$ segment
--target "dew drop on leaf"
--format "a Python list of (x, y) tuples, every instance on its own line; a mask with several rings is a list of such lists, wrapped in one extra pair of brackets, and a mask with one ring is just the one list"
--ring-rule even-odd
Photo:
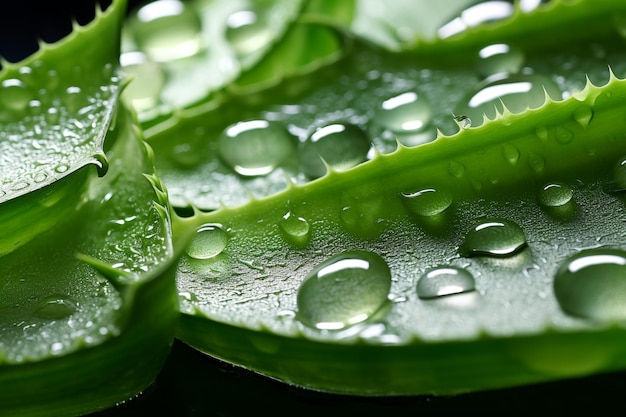
[(285, 239), (290, 243), (296, 246), (304, 246), (309, 242), (311, 235), (311, 227), (308, 221), (301, 217), (297, 216), (290, 212), (289, 212), (283, 216), (279, 222), (279, 227)]
[(520, 153), (519, 151), (514, 145), (510, 144), (504, 144), (502, 150), (502, 154), (505, 159), (509, 164), (514, 165), (518, 162), (520, 157)]
[(469, 7), (464, 10), (456, 17), (439, 28), (437, 32), (438, 36), (444, 39), (463, 32), (469, 28), (477, 26), (484, 23), (501, 20), (509, 17), (513, 14), (514, 8), (512, 2), (508, 1), (483, 1)]
[(139, 110), (148, 109), (156, 105), (165, 82), (165, 76), (163, 71), (157, 63), (151, 60), (142, 52), (135, 51), (123, 53), (120, 57), (120, 62), (123, 72), (133, 79), (124, 90), (123, 95), (132, 101), (134, 107)]
[(358, 126), (347, 123), (334, 123), (317, 129), (302, 144), (300, 151), (301, 170), (310, 178), (317, 178), (322, 176), (327, 172), (322, 159), (332, 168), (339, 171), (351, 168), (366, 160), (371, 146), (371, 142), (367, 134)]
[(21, 80), (15, 79), (7, 79), (2, 82), (0, 90), (0, 103), (2, 103), (3, 107), (14, 110), (20, 111), (25, 109), (30, 101), (33, 97), (32, 93), (28, 89)]
[(452, 266), (440, 266), (427, 271), (420, 277), (416, 288), (418, 297), (422, 299), (431, 299), (449, 295), (475, 291), (475, 281), (473, 276), (470, 272), (463, 268)]
[(160, 0), (149, 3), (138, 9), (129, 27), (136, 42), (142, 50), (153, 60), (159, 62), (166, 62), (192, 56), (199, 52), (202, 46), (201, 35), (201, 29), (202, 23), (197, 12), (190, 3), (177, 0)]
[(480, 256), (503, 257), (512, 255), (524, 249), (527, 245), (526, 237), (520, 226), (511, 221), (503, 219), (485, 219), (472, 226), (459, 248), (459, 253), (463, 256)]
[(571, 202), (573, 195), (573, 193), (570, 187), (564, 184), (554, 182), (556, 183), (550, 183), (541, 188), (538, 197), (539, 204), (545, 207), (561, 207)]
[(458, 115), (460, 116), (453, 115), (453, 118), (458, 127), (464, 130), (469, 129), (472, 125), (472, 121), (468, 116), (464, 115)]
[(263, 13), (257, 10), (249, 9), (251, 10), (242, 10), (235, 12), (228, 17), (226, 21), (226, 26), (225, 37), (237, 55), (241, 56), (249, 54), (261, 49), (271, 41), (272, 37), (272, 33)]
[(66, 318), (73, 314), (77, 309), (77, 304), (70, 298), (64, 295), (55, 295), (46, 298), (38, 303), (34, 313), (35, 316), (41, 319), (50, 320), (57, 320)]
[(449, 194), (432, 188), (427, 188), (413, 193), (405, 193), (401, 194), (403, 204), (410, 212), (419, 216), (432, 216), (437, 215), (448, 209), (452, 203), (452, 199)]
[(374, 115), (374, 121), (393, 132), (398, 133), (403, 133), (416, 132), (425, 128), (430, 121), (431, 117), (431, 106), (425, 99), (414, 92), (406, 92), (399, 95), (389, 98), (381, 103)]
[(622, 157), (618, 163), (614, 166), (613, 173), (613, 179), (616, 187), (621, 190), (626, 190), (626, 157)]
[(484, 114), (490, 119), (496, 118), (496, 109), (500, 114), (504, 111), (502, 103), (513, 113), (521, 113), (527, 108), (537, 108), (544, 104), (546, 91), (553, 98), (560, 98), (562, 93), (558, 86), (551, 80), (543, 75), (535, 74), (522, 74), (510, 75), (501, 73), (490, 76), (482, 82), (460, 102), (455, 111), (458, 114), (464, 114), (474, 121), (476, 125), (482, 124)]
[(372, 317), (387, 303), (391, 284), (391, 273), (388, 265), (384, 259), (377, 254), (369, 251), (355, 250), (341, 253), (331, 257), (316, 266), (306, 277), (298, 292), (297, 299), (298, 310), (296, 318), (308, 326), (325, 330), (332, 330), (341, 329), (364, 321)]
[(598, 320), (622, 320), (626, 319), (626, 269), (626, 251), (617, 249), (597, 248), (582, 251), (568, 258), (557, 270), (554, 281), (554, 292), (561, 309), (570, 315)]
[(481, 49), (478, 54), (478, 59), (476, 63), (476, 68), (479, 74), (483, 77), (488, 77), (497, 74), (505, 73), (506, 74), (515, 74), (520, 71), (524, 63), (524, 53), (519, 49), (506, 44), (499, 43), (489, 45)]
[(590, 123), (593, 117), (593, 111), (590, 107), (586, 106), (582, 106), (576, 110), (573, 114), (573, 116), (576, 121), (581, 127), (586, 128)]
[(221, 254), (226, 247), (228, 242), (228, 236), (221, 226), (216, 224), (207, 224), (200, 227), (186, 249), (186, 253), (192, 258), (197, 259), (209, 259)]
[(295, 152), (295, 139), (281, 123), (263, 120), (251, 120), (237, 123), (226, 128), (219, 139), (218, 150), (221, 157), (231, 168), (241, 175), (248, 176), (256, 176), (268, 174)]

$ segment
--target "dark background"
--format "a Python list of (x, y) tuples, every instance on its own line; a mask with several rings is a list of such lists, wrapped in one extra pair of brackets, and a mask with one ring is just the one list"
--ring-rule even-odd
[[(594, 415), (624, 415), (626, 407), (626, 372), (622, 372), (516, 388), (444, 397), (422, 396), (395, 398), (366, 398), (323, 394), (294, 388), (215, 360), (177, 341), (171, 355), (157, 380), (146, 392), (129, 402), (96, 415), (100, 417), (136, 416), (141, 415), (182, 416), (299, 415), (313, 415), (323, 417), (354, 415), (366, 416), (407, 415), (431, 416), (446, 415), (588, 415), (592, 409)], [(37, 38), (52, 42), (70, 33), (72, 17), (83, 25), (93, 19), (95, 2), (91, 0), (23, 0), (18, 2), (4, 1), (0, 7), (0, 56), (11, 62), (17, 62), (37, 50)], [(142, 2), (130, 0), (130, 9)], [(110, 0), (103, 0), (103, 7), (110, 5)]]

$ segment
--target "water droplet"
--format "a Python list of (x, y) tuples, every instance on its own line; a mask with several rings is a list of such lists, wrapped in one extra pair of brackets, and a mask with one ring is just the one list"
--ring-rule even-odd
[(540, 140), (545, 141), (548, 139), (548, 131), (546, 127), (544, 126), (540, 126), (535, 129), (535, 134)]
[(220, 254), (225, 248), (228, 242), (228, 236), (221, 226), (216, 224), (207, 224), (200, 227), (188, 246), (186, 252), (191, 258), (198, 259), (207, 259), (212, 258)]
[(17, 79), (7, 79), (2, 82), (0, 92), (0, 101), (5, 108), (19, 111), (25, 109), (33, 97), (33, 96), (23, 82)]
[(50, 320), (59, 320), (71, 316), (77, 309), (77, 304), (70, 298), (63, 295), (55, 295), (46, 298), (37, 304), (34, 314), (35, 316), (41, 319)]
[(317, 178), (322, 176), (327, 172), (322, 159), (331, 167), (336, 170), (347, 170), (366, 160), (371, 146), (370, 140), (365, 132), (357, 126), (347, 123), (335, 123), (317, 129), (302, 145), (300, 155), (301, 168), (306, 175), (311, 178)]
[(459, 253), (463, 256), (481, 256), (504, 257), (512, 255), (524, 249), (527, 245), (525, 234), (519, 225), (511, 221), (503, 219), (486, 219), (474, 225), (467, 234), (463, 242), (459, 248)]
[(55, 172), (60, 173), (64, 173), (68, 171), (69, 169), (69, 165), (65, 164), (59, 164), (54, 168)]
[(502, 150), (502, 154), (505, 159), (509, 164), (514, 165), (518, 162), (520, 157), (520, 153), (519, 151), (514, 145), (510, 144), (504, 144)]
[(508, 74), (514, 74), (519, 72), (523, 65), (525, 57), (523, 52), (519, 49), (506, 44), (493, 44), (482, 48), (479, 52), (479, 58), (476, 64), (476, 68), (480, 75), (487, 77), (497, 74), (505, 73)]
[(279, 223), (279, 227), (284, 237), (288, 242), (297, 246), (304, 246), (309, 242), (311, 235), (311, 228), (309, 223), (306, 219), (297, 216), (290, 212), (289, 212), (283, 216)]
[(48, 109), (45, 116), (46, 120), (49, 124), (54, 125), (58, 124), (60, 119), (60, 114), (57, 108), (51, 107), (52, 108), (48, 108)]
[(567, 313), (575, 316), (599, 320), (622, 320), (626, 319), (626, 260), (626, 252), (618, 249), (596, 248), (581, 251), (565, 260), (556, 273), (554, 281), (554, 293), (561, 308)]
[(593, 117), (593, 111), (589, 106), (584, 106), (579, 108), (573, 113), (573, 117), (580, 126), (584, 128), (588, 127)]
[(430, 121), (431, 115), (431, 106), (424, 99), (414, 92), (406, 92), (383, 101), (374, 114), (374, 119), (377, 123), (393, 132), (400, 133), (421, 131)]
[(465, 172), (465, 168), (462, 164), (452, 161), (451, 163), (450, 161), (448, 168), (448, 172), (452, 177), (459, 178), (463, 177)]
[(109, 162), (107, 156), (104, 154), (95, 154), (93, 158), (96, 166), (98, 175), (99, 177), (103, 177), (107, 172), (109, 168)]
[(159, 64), (151, 60), (144, 53), (135, 51), (123, 53), (120, 57), (120, 63), (124, 73), (128, 75), (132, 80), (124, 90), (123, 95), (132, 101), (134, 107), (140, 110), (151, 108), (156, 105), (159, 100), (160, 94), (165, 82), (165, 76)]
[(460, 128), (464, 130), (468, 129), (472, 126), (472, 122), (470, 118), (468, 116), (464, 115), (457, 116), (453, 114), (453, 118), (455, 122), (459, 127)]
[(508, 1), (484, 1), (473, 5), (464, 10), (455, 18), (442, 26), (437, 32), (438, 36), (443, 39), (450, 37), (463, 32), (468, 28), (473, 27), (489, 22), (501, 20), (509, 17), (513, 14), (514, 8), (512, 3)]
[(538, 196), (538, 202), (545, 207), (558, 207), (563, 206), (571, 202), (573, 194), (570, 187), (561, 183), (551, 183), (544, 186), (541, 190)]
[(626, 157), (622, 157), (618, 163), (614, 166), (613, 173), (613, 178), (615, 185), (618, 190), (626, 190)]
[(225, 37), (237, 55), (241, 56), (246, 55), (259, 50), (271, 42), (272, 37), (272, 33), (263, 13), (256, 10), (240, 10), (230, 15), (226, 22), (226, 28)]
[(546, 91), (553, 98), (561, 97), (561, 92), (557, 85), (547, 77), (536, 74), (519, 74), (515, 75), (501, 74), (496, 74), (479, 83), (476, 89), (460, 102), (456, 112), (468, 116), (477, 125), (482, 124), (484, 114), (490, 119), (496, 118), (496, 111), (504, 113), (503, 103), (512, 113), (520, 113), (527, 108), (537, 108), (544, 104)]
[(406, 208), (413, 213), (420, 216), (432, 216), (437, 215), (445, 211), (452, 203), (452, 199), (449, 194), (432, 188), (427, 188), (414, 193), (401, 194), (403, 203)]
[(67, 108), (70, 113), (75, 113), (82, 108), (84, 104), (86, 104), (81, 93), (81, 88), (76, 86), (72, 86), (67, 88), (64, 96), (63, 97), (63, 102)]
[(571, 142), (573, 138), (573, 136), (572, 132), (571, 132), (565, 128), (560, 126), (557, 126), (555, 130), (555, 135), (557, 142), (561, 143), (562, 144), (566, 144)]
[(192, 56), (200, 51), (202, 44), (200, 35), (202, 23), (198, 14), (191, 4), (177, 0), (159, 0), (147, 4), (139, 9), (129, 25), (136, 42), (143, 51), (154, 61), (165, 62)]
[(388, 296), (391, 286), (391, 273), (385, 260), (378, 255), (367, 251), (356, 250), (344, 252), (329, 258), (315, 267), (306, 277), (298, 292), (297, 301), (298, 309), (297, 318), (305, 324), (318, 329), (337, 330), (365, 321), (379, 311), (388, 301)]
[(530, 152), (528, 156), (528, 163), (530, 167), (534, 172), (538, 174), (542, 172), (545, 168), (546, 163), (544, 157), (534, 152)]
[(220, 137), (218, 150), (222, 159), (238, 173), (245, 176), (251, 176), (266, 175), (287, 159), (295, 150), (295, 139), (281, 123), (262, 120), (254, 120), (237, 123), (228, 127)]
[(471, 273), (465, 269), (459, 267), (449, 266), (442, 266), (430, 270), (424, 273), (420, 278), (417, 284), (417, 293), (419, 298), (424, 299), (430, 299), (455, 294), (470, 292), (475, 290), (475, 281)]

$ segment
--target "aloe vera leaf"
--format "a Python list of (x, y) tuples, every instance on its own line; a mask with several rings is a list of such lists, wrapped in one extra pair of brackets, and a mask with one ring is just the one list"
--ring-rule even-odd
[[(181, 231), (203, 227), (207, 245), (215, 250), (208, 256), (198, 256), (192, 242), (190, 255), (182, 259), (177, 279), (183, 299), (179, 338), (212, 355), (296, 385), (334, 392), (376, 395), (446, 393), (507, 386), (623, 368), (621, 336), (623, 329), (619, 318), (573, 317), (554, 295), (553, 279), (560, 265), (583, 248), (621, 246), (623, 200), (602, 190), (610, 187), (612, 171), (624, 149), (619, 105), (624, 95), (624, 82), (610, 74), (599, 88), (583, 81), (567, 100), (547, 98), (539, 108), (513, 113), (504, 108), (494, 120), (484, 120), (481, 126), (446, 136), (441, 133), (433, 143), (376, 154), (371, 160), (348, 171), (330, 171), (324, 178), (305, 184), (290, 184), (285, 191), (246, 204), (176, 220)], [(297, 300), (315, 298), (322, 309), (344, 311), (329, 287), (319, 291), (303, 286), (307, 274), (330, 256), (359, 249), (380, 255), (391, 271), (389, 296), (373, 301), (369, 295), (345, 300), (346, 305), (374, 303), (380, 310), (368, 312), (369, 320), (352, 326), (340, 320), (315, 328), (315, 307)], [(477, 221), (487, 222), (490, 218), (509, 220), (521, 226), (521, 243), (509, 257), (478, 256), (486, 252), (467, 252), (464, 246), (480, 246), (476, 241), (462, 242)], [(438, 266), (453, 266), (472, 273), (477, 290), (431, 302), (418, 298), (416, 284), (421, 275)], [(450, 195), (450, 211), (441, 217), (410, 214), (399, 195), (429, 189)], [(555, 214), (535, 203), (542, 186), (553, 181), (563, 183), (572, 190), (575, 201), (573, 213)], [(297, 239), (305, 221), (310, 232), (309, 240)], [(346, 296), (352, 286), (336, 284), (336, 293)], [(293, 226), (282, 222), (291, 218), (300, 219)]]
[[(172, 342), (178, 315), (173, 263), (172, 237), (165, 190), (154, 174), (151, 150), (143, 143), (140, 131), (128, 110), (117, 108), (115, 128), (108, 130), (108, 120), (99, 120), (89, 137), (98, 135), (103, 123), (107, 138), (100, 143), (101, 161), (110, 161), (105, 175), (100, 179), (94, 170), (74, 155), (63, 155), (84, 164), (65, 176), (40, 188), (2, 203), (1, 207), (29, 213), (23, 219), (54, 215), (45, 231), (40, 230), (20, 246), (2, 256), (0, 264), (3, 278), (0, 284), (0, 415), (77, 415), (109, 407), (135, 396), (153, 381), (167, 355)], [(38, 58), (55, 69), (57, 58), (61, 69), (66, 65), (69, 50), (82, 47), (91, 39), (110, 38), (118, 29), (111, 19), (121, 20), (126, 2), (114, 3), (91, 24), (56, 44), (44, 47)], [(19, 130), (27, 138), (33, 135), (31, 123), (24, 123)], [(72, 116), (69, 111), (57, 129), (62, 131)], [(81, 90), (79, 100), (90, 100), (89, 91)], [(94, 108), (93, 118), (97, 120), (101, 113)], [(105, 89), (118, 88), (115, 81)], [(50, 141), (47, 145), (54, 148), (57, 143)], [(21, 224), (23, 230), (31, 224)], [(54, 205), (64, 206), (56, 211)], [(55, 147), (63, 148), (63, 141)]]
[(268, 1), (216, 1), (197, 0), (184, 2), (176, 1), (144, 3), (134, 9), (124, 28), (122, 63), (128, 73), (137, 77), (136, 85), (131, 85), (125, 94), (133, 100), (140, 119), (145, 127), (156, 125), (166, 121), (185, 109), (206, 106), (206, 102), (213, 100), (216, 93), (237, 78), (241, 73), (257, 63), (282, 37), (299, 14), (303, 2), (290, 0)]
[[(7, 253), (25, 243), (70, 213), (79, 202), (80, 194), (72, 191), (84, 181), (84, 174), (72, 175), (87, 165), (95, 165), (102, 176), (106, 172), (107, 162), (103, 147), (104, 138), (114, 113), (121, 85), (114, 72), (114, 65), (118, 55), (117, 39), (125, 2), (104, 12), (97, 9), (98, 23), (83, 27), (75, 24), (73, 33), (62, 42), (51, 44), (41, 42), (39, 51), (18, 63), (4, 63), (0, 75), (0, 148), (2, 156), (0, 167), (0, 214), (6, 231), (0, 240), (0, 254)], [(77, 64), (72, 54), (79, 49), (85, 49), (84, 60)], [(99, 42), (99, 36), (104, 33), (112, 39), (110, 43)], [(47, 200), (42, 204), (33, 204), (36, 200)], [(63, 200), (68, 204), (56, 204), (57, 200)]]

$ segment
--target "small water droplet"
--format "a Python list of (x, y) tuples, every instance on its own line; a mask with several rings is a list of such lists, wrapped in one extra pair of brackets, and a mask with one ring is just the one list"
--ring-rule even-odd
[(504, 113), (503, 103), (512, 113), (521, 113), (527, 108), (537, 108), (544, 104), (546, 91), (553, 98), (559, 98), (562, 93), (558, 86), (550, 79), (542, 75), (536, 74), (495, 74), (478, 84), (477, 88), (462, 100), (456, 110), (457, 114), (463, 114), (473, 120), (476, 125), (482, 124), (484, 114), (490, 119), (496, 118), (496, 112)]
[(562, 144), (567, 144), (571, 142), (573, 138), (573, 134), (567, 129), (563, 127), (559, 126), (557, 126), (555, 130), (555, 137), (557, 141), (558, 142)]
[(459, 253), (463, 256), (481, 256), (504, 257), (512, 255), (519, 252), (527, 246), (526, 236), (520, 226), (511, 221), (503, 219), (485, 219), (474, 225), (466, 235), (464, 240), (459, 248)]
[(290, 212), (289, 212), (283, 216), (279, 222), (279, 227), (284, 237), (288, 242), (297, 246), (305, 246), (310, 241), (311, 233), (311, 228), (309, 223), (306, 219), (297, 216)]
[(545, 207), (558, 207), (563, 206), (571, 202), (573, 194), (570, 187), (561, 183), (549, 183), (542, 188), (538, 196), (538, 202)]
[(615, 188), (618, 190), (626, 190), (626, 157), (622, 157), (619, 162), (615, 164), (613, 171), (613, 180), (615, 184)]
[(18, 111), (24, 110), (33, 97), (32, 93), (28, 89), (23, 82), (17, 79), (7, 79), (2, 82), (0, 90), (0, 103), (6, 108)]
[(160, 94), (165, 82), (165, 76), (159, 64), (151, 60), (141, 52), (136, 51), (123, 53), (120, 57), (120, 63), (125, 74), (133, 79), (124, 90), (123, 95), (131, 100), (134, 107), (140, 110), (151, 108), (156, 105), (159, 100)]
[(441, 266), (426, 271), (420, 278), (417, 284), (417, 293), (419, 298), (424, 299), (431, 299), (456, 294), (475, 291), (475, 282), (474, 278), (470, 272), (463, 268), (452, 266)]
[(58, 320), (66, 318), (73, 314), (77, 309), (77, 304), (70, 298), (64, 295), (55, 295), (46, 298), (37, 304), (34, 314), (35, 316), (41, 319), (50, 320)]
[(199, 228), (187, 248), (186, 252), (191, 258), (198, 259), (207, 259), (212, 258), (220, 254), (225, 249), (228, 242), (228, 236), (221, 226), (216, 224), (206, 224)]
[(548, 131), (546, 127), (544, 126), (538, 126), (535, 130), (535, 134), (540, 140), (545, 141), (548, 139)]
[(365, 321), (379, 311), (388, 301), (388, 296), (391, 286), (391, 273), (385, 260), (375, 253), (361, 250), (354, 250), (341, 253), (331, 257), (316, 266), (306, 277), (298, 292), (297, 301), (298, 309), (297, 318), (306, 325), (323, 330), (338, 330)]
[(474, 27), (489, 22), (501, 20), (509, 17), (513, 14), (514, 8), (512, 2), (506, 1), (485, 1), (472, 5), (464, 10), (456, 17), (439, 28), (437, 33), (440, 38), (444, 39), (463, 32), (469, 28)]
[(60, 114), (57, 108), (51, 107), (52, 108), (48, 108), (48, 109), (45, 116), (46, 120), (49, 124), (54, 125), (58, 124), (60, 119)]
[(272, 38), (272, 32), (266, 19), (264, 14), (257, 10), (240, 10), (230, 15), (226, 21), (226, 28), (225, 37), (237, 55), (241, 56), (249, 54), (259, 50), (270, 43)]
[(502, 150), (502, 154), (505, 159), (509, 164), (514, 165), (518, 162), (520, 157), (520, 153), (519, 151), (514, 145), (510, 144), (504, 144)]
[(475, 67), (481, 76), (486, 77), (501, 73), (512, 74), (518, 73), (522, 67), (525, 59), (524, 54), (520, 49), (513, 47), (507, 44), (500, 43), (489, 45), (481, 49), (478, 54), (479, 56)]
[(219, 153), (222, 159), (240, 175), (249, 176), (256, 176), (268, 174), (295, 152), (295, 139), (281, 123), (262, 120), (252, 120), (237, 123), (228, 127), (219, 138)]
[(588, 127), (593, 117), (593, 111), (590, 107), (586, 106), (582, 106), (576, 110), (573, 114), (574, 118), (579, 125), (584, 128)]
[(139, 9), (129, 25), (131, 31), (137, 44), (153, 61), (164, 62), (171, 61), (195, 55), (202, 49), (201, 35), (202, 23), (198, 14), (191, 3), (174, 0), (159, 0), (147, 4)]
[(468, 116), (464, 115), (457, 116), (453, 114), (453, 118), (455, 122), (459, 127), (460, 128), (464, 130), (468, 129), (472, 126), (472, 122), (470, 118)]
[(530, 152), (528, 156), (528, 163), (531, 169), (537, 174), (542, 173), (545, 168), (546, 163), (544, 157), (534, 152)]
[(399, 133), (416, 132), (421, 130), (430, 122), (431, 114), (431, 107), (426, 100), (414, 92), (408, 92), (389, 98), (381, 103), (374, 115), (374, 119), (377, 123), (393, 132)]
[(369, 137), (362, 129), (355, 125), (347, 123), (335, 123), (317, 129), (302, 145), (300, 151), (300, 160), (302, 171), (310, 178), (317, 178), (325, 175), (326, 171), (322, 159), (332, 168), (336, 170), (345, 170), (353, 167), (366, 160), (371, 144)]
[(622, 320), (626, 319), (626, 269), (626, 252), (618, 249), (598, 248), (582, 251), (566, 259), (556, 272), (554, 282), (554, 293), (561, 308), (567, 313), (575, 316), (599, 320)]
[(54, 168), (55, 172), (60, 173), (64, 173), (68, 171), (69, 169), (69, 165), (65, 164), (59, 164)]
[(434, 216), (440, 214), (450, 207), (452, 200), (451, 196), (447, 193), (431, 188), (427, 188), (413, 193), (405, 193), (401, 194), (403, 204), (411, 212), (419, 216)]
[(83, 94), (81, 94), (81, 88), (76, 86), (72, 86), (67, 88), (64, 96), (63, 97), (63, 102), (67, 108), (70, 113), (75, 113), (82, 108), (85, 103), (86, 105), (86, 100), (83, 99)]
[(465, 168), (462, 164), (453, 161), (449, 163), (448, 168), (448, 172), (452, 177), (459, 178), (463, 177), (465, 173)]
[(12, 184), (11, 189), (13, 191), (21, 191), (27, 189), (30, 185), (30, 183), (26, 181), (19, 181)]

